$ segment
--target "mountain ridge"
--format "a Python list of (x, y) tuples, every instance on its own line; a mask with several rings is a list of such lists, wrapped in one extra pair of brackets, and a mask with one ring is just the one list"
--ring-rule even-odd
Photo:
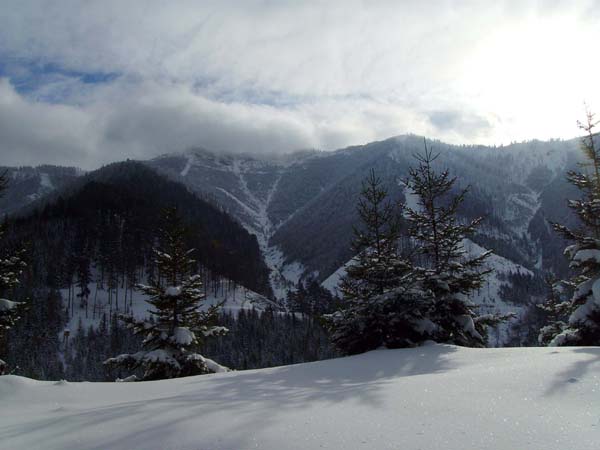
[[(362, 181), (372, 167), (383, 178), (392, 200), (402, 203), (406, 201), (402, 180), (415, 162), (413, 155), (423, 150), (424, 137), (406, 134), (366, 144), (325, 152), (312, 150), (271, 159), (266, 155), (219, 153), (201, 148), (166, 154), (142, 162), (220, 207), (257, 238), (262, 255), (270, 271), (270, 284), (277, 298), (282, 299), (299, 281), (313, 278), (323, 282), (353, 257), (350, 244), (353, 227), (359, 223), (355, 208)], [(453, 145), (426, 140), (440, 156), (435, 168), (448, 168), (457, 178), (457, 188), (471, 187), (459, 216), (466, 220), (482, 214), (486, 217), (478, 233), (471, 237), (474, 243), (532, 272), (538, 280), (548, 271), (564, 277), (569, 269), (561, 254), (565, 243), (548, 228), (548, 220), (571, 221), (565, 200), (576, 195), (565, 180), (566, 171), (576, 167), (579, 160), (577, 139), (543, 141), (535, 140), (496, 147), (477, 145)]]

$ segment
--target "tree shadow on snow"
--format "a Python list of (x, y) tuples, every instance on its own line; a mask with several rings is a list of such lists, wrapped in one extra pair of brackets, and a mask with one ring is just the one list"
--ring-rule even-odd
[[(581, 348), (569, 349), (572, 353), (582, 353), (590, 356), (584, 360), (581, 360), (569, 365), (564, 371), (560, 372), (546, 392), (547, 395), (554, 395), (574, 384), (578, 383), (590, 370), (594, 370), (600, 373), (600, 347), (579, 347)], [(553, 352), (550, 354), (560, 354), (560, 352)]]
[[(399, 420), (404, 413), (402, 407), (402, 377), (439, 374), (455, 369), (448, 355), (457, 350), (453, 346), (433, 345), (414, 349), (396, 350), (377, 350), (361, 355), (325, 361), (268, 369), (195, 377), (177, 380), (179, 393), (161, 398), (160, 391), (166, 387), (165, 382), (156, 382), (157, 398), (125, 401), (121, 403), (87, 408), (83, 405), (78, 405), (77, 411), (65, 411), (57, 418), (49, 418), (22, 426), (0, 427), (0, 436), (8, 438), (35, 431), (35, 436), (31, 435), (31, 441), (50, 449), (53, 440), (61, 441), (65, 434), (73, 434), (73, 450), (77, 449), (76, 436), (100, 430), (108, 430), (97, 448), (127, 448), (127, 443), (109, 432), (114, 427), (121, 427), (124, 419), (132, 436), (144, 436), (143, 441), (153, 448), (152, 443), (164, 442), (167, 436), (176, 436), (177, 429), (183, 425), (197, 430), (205, 446), (210, 441), (218, 449), (219, 430), (207, 429), (205, 418), (214, 413), (231, 413), (237, 423), (229, 428), (226, 440), (228, 445), (234, 445), (238, 448), (246, 448), (255, 432), (271, 424), (281, 412), (308, 408), (323, 407), (331, 404), (348, 402), (349, 408), (358, 403), (374, 408), (382, 405), (384, 395), (390, 392), (383, 389), (386, 384), (394, 382), (396, 386)], [(413, 394), (415, 384), (405, 385)], [(134, 388), (148, 383), (135, 383)]]

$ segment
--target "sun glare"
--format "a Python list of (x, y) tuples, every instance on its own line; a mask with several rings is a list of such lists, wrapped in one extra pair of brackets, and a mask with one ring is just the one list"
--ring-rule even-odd
[(598, 60), (590, 55), (592, 49), (590, 43), (598, 40), (598, 31), (582, 27), (575, 20), (564, 19), (558, 20), (536, 20), (501, 28), (492, 33), (481, 41), (465, 64), (462, 91), (469, 96), (468, 100), (489, 114), (496, 123), (495, 135), (492, 139), (498, 143), (529, 138), (533, 136), (540, 138), (571, 137), (578, 133), (573, 117), (581, 117), (585, 101), (593, 106), (600, 104), (600, 99), (594, 87), (594, 77), (600, 66)]

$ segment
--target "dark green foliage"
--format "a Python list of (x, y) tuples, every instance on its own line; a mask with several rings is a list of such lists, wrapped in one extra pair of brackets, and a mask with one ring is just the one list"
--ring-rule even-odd
[(341, 283), (343, 298), (339, 310), (324, 317), (334, 345), (343, 353), (351, 354), (363, 352), (384, 345), (390, 347), (400, 347), (413, 344), (423, 339), (419, 324), (422, 317), (422, 293), (414, 289), (411, 263), (400, 254), (398, 246), (400, 238), (400, 217), (398, 213), (399, 208), (390, 201), (380, 178), (372, 171), (363, 183), (361, 196), (357, 208), (362, 227), (355, 229), (353, 247), (356, 256), (347, 268), (347, 272)]
[(547, 288), (546, 302), (537, 305), (543, 314), (543, 326), (539, 328), (538, 344), (547, 345), (559, 334), (567, 327), (567, 323), (571, 307), (570, 303), (566, 297), (571, 294), (573, 286), (567, 286), (552, 276), (548, 276), (546, 280)]
[[(185, 223), (195, 231), (187, 237), (187, 245), (196, 249), (196, 258), (206, 270), (225, 276), (258, 292), (269, 294), (268, 271), (262, 260), (256, 239), (225, 213), (187, 191), (185, 187), (156, 174), (153, 170), (139, 163), (129, 161), (109, 165), (78, 180), (70, 189), (50, 198), (46, 206), (24, 217), (16, 218), (8, 224), (13, 238), (35, 242), (36, 262), (48, 266), (49, 285), (59, 287), (64, 284), (65, 274), (74, 279), (77, 266), (75, 259), (79, 257), (83, 248), (92, 261), (101, 267), (104, 281), (116, 284), (116, 277), (123, 278), (124, 274), (135, 272), (135, 268), (152, 266), (152, 252), (161, 209), (177, 205)], [(45, 264), (51, 261), (64, 261), (63, 274), (55, 264)]]
[(158, 276), (151, 280), (149, 285), (138, 285), (138, 289), (149, 297), (148, 303), (153, 307), (149, 311), (153, 320), (142, 320), (132, 316), (118, 315), (136, 335), (144, 336), (143, 349), (135, 353), (121, 355), (108, 359), (105, 363), (109, 368), (121, 367), (132, 370), (141, 369), (143, 373), (142, 380), (153, 380), (205, 374), (223, 369), (213, 362), (194, 352), (206, 337), (219, 335), (228, 332), (226, 328), (215, 325), (220, 305), (214, 305), (202, 310), (200, 308), (205, 297), (200, 276), (191, 274), (195, 261), (189, 256), (193, 251), (186, 248), (185, 241), (186, 229), (174, 207), (164, 211), (159, 240), (159, 248), (155, 250), (156, 265), (158, 269)]
[(500, 300), (517, 305), (530, 304), (531, 301), (542, 297), (546, 294), (547, 289), (547, 285), (544, 280), (540, 275), (534, 274), (533, 276), (521, 273), (511, 273), (505, 276), (498, 274), (497, 278), (501, 281), (505, 281), (508, 283), (500, 285), (499, 294)]
[(317, 319), (299, 314), (282, 313), (271, 310), (263, 312), (253, 310), (241, 310), (235, 315), (229, 312), (221, 315), (218, 322), (227, 327), (229, 331), (226, 335), (207, 341), (202, 348), (203, 353), (233, 369), (239, 370), (254, 369), (307, 362), (337, 357), (338, 353), (332, 348), (328, 336)]
[[(19, 284), (21, 276), (26, 266), (23, 260), (23, 250), (19, 249), (11, 249), (4, 240), (5, 227), (6, 223), (0, 223), (0, 357), (6, 352), (5, 347), (5, 335), (17, 322), (21, 317), (24, 307), (23, 302), (17, 302), (2, 297), (8, 295), (10, 290), (12, 290)], [(4, 173), (0, 174), (0, 197), (6, 188), (8, 182)], [(7, 364), (0, 358), (0, 376), (7, 370)]]
[(286, 299), (286, 304), (288, 311), (301, 313), (313, 317), (318, 317), (324, 314), (330, 313), (334, 311), (337, 305), (335, 300), (331, 293), (320, 285), (315, 279), (311, 279), (306, 284), (301, 281), (297, 285), (295, 290), (289, 290)]
[(399, 209), (390, 202), (380, 179), (372, 172), (363, 185), (362, 197), (357, 207), (364, 228), (355, 232), (354, 249), (356, 256), (349, 266), (341, 287), (344, 296), (342, 308), (326, 317), (333, 343), (344, 353), (357, 353), (383, 346), (392, 348), (418, 345), (427, 339), (460, 345), (481, 347), (487, 344), (487, 328), (507, 318), (494, 315), (479, 316), (467, 298), (470, 293), (481, 288), (488, 271), (483, 266), (489, 251), (477, 256), (468, 255), (463, 245), (463, 238), (474, 233), (482, 218), (475, 217), (465, 223), (458, 219), (458, 212), (464, 200), (467, 188), (454, 193), (456, 178), (450, 177), (448, 169), (438, 172), (432, 167), (436, 157), (426, 144), (424, 154), (415, 156), (419, 164), (409, 170), (409, 177), (405, 182), (408, 193), (418, 198), (418, 207), (404, 209), (409, 222), (408, 233), (411, 242), (406, 247), (414, 250), (411, 254), (402, 256), (398, 248), (401, 236)]
[[(552, 345), (600, 345), (600, 296), (599, 292), (600, 278), (600, 150), (597, 143), (598, 135), (595, 131), (597, 124), (592, 113), (587, 112), (586, 123), (578, 125), (586, 132), (581, 141), (581, 148), (586, 160), (581, 165), (584, 171), (570, 171), (567, 176), (568, 181), (580, 191), (581, 198), (569, 201), (568, 205), (579, 221), (577, 228), (558, 223), (553, 223), (554, 230), (572, 244), (567, 247), (564, 252), (570, 262), (569, 266), (576, 272), (571, 280), (563, 281), (562, 284), (573, 289), (572, 297), (566, 304), (552, 296), (548, 300), (546, 308), (551, 315), (549, 324), (540, 330), (540, 341)], [(565, 321), (559, 320), (567, 315), (569, 319)]]
[(13, 373), (37, 379), (64, 379), (64, 367), (59, 357), (60, 345), (59, 335), (63, 328), (64, 318), (60, 296), (58, 292), (41, 288), (32, 289), (27, 287), (18, 290), (18, 299), (27, 299), (27, 309), (23, 314), (22, 318), (9, 332), (7, 338), (9, 350), (6, 360)]
[[(102, 363), (111, 355), (134, 351), (141, 346), (142, 338), (135, 335), (117, 320), (117, 316), (115, 313), (110, 320), (104, 314), (98, 327), (91, 326), (86, 329), (80, 324), (67, 345), (63, 342), (60, 347), (64, 353), (65, 365), (66, 369), (63, 377), (70, 381), (113, 381), (118, 378), (123, 378), (132, 373), (119, 368), (107, 369)], [(138, 371), (134, 373), (141, 377), (143, 372)]]
[(418, 269), (422, 289), (430, 293), (432, 302), (428, 317), (435, 325), (434, 341), (460, 345), (482, 347), (487, 343), (487, 327), (498, 323), (502, 318), (490, 315), (478, 316), (474, 306), (466, 299), (468, 294), (482, 287), (485, 277), (490, 271), (484, 268), (484, 263), (490, 252), (485, 252), (477, 256), (467, 255), (463, 245), (463, 238), (473, 234), (482, 220), (481, 216), (464, 223), (459, 220), (457, 213), (469, 188), (464, 189), (457, 194), (451, 194), (457, 178), (451, 176), (447, 169), (437, 172), (432, 165), (437, 157), (426, 144), (423, 154), (415, 156), (419, 165), (410, 169), (406, 185), (419, 198), (419, 208), (407, 208), (407, 213), (410, 224), (409, 233), (417, 244), (418, 252), (423, 256), (426, 266)]
[[(284, 314), (274, 311), (262, 312), (254, 310), (241, 310), (237, 313), (225, 312), (220, 313), (217, 322), (230, 330), (227, 334), (206, 340), (201, 347), (202, 354), (233, 369), (239, 370), (254, 369), (321, 360), (339, 356), (330, 344), (328, 336), (317, 320), (300, 314)], [(58, 370), (53, 372), (33, 368), (25, 370), (20, 361), (19, 370), (15, 373), (41, 379), (57, 379), (64, 378), (71, 381), (110, 381), (130, 375), (132, 371), (117, 367), (108, 370), (102, 363), (113, 354), (134, 352), (141, 347), (143, 337), (134, 335), (116, 319), (109, 320), (104, 316), (98, 327), (90, 327), (86, 330), (77, 330), (70, 341), (66, 358), (66, 371), (63, 371), (61, 362), (56, 358), (51, 361)], [(143, 372), (140, 370), (132, 372), (139, 378), (143, 377)], [(51, 364), (49, 360), (35, 362), (42, 365)], [(64, 344), (57, 341), (56, 346), (63, 350)]]

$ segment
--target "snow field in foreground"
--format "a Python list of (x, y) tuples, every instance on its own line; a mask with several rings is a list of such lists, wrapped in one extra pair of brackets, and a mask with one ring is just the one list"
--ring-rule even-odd
[(88, 383), (42, 382), (14, 376), (0, 377), (0, 448), (9, 450), (156, 449), (198, 450), (203, 449), (384, 449), (463, 450), (467, 449), (544, 450), (597, 450), (600, 442), (600, 348), (535, 348), (469, 349), (443, 345), (429, 345), (417, 349), (379, 350), (356, 356), (283, 367), (150, 382), (126, 383)]

